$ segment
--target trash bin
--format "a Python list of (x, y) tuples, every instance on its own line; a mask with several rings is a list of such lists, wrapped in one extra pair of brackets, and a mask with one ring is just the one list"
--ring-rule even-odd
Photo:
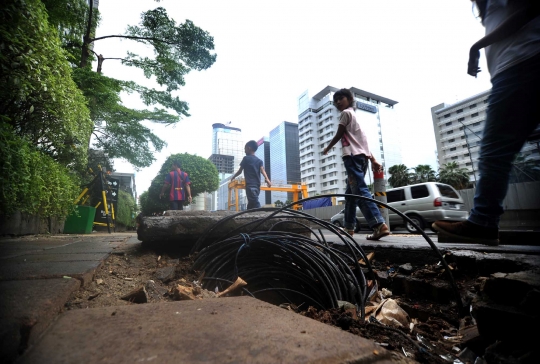
[(64, 227), (63, 233), (68, 234), (88, 234), (92, 233), (92, 229), (96, 211), (96, 208), (91, 206), (76, 206), (76, 211), (72, 212), (67, 218), (65, 222)]

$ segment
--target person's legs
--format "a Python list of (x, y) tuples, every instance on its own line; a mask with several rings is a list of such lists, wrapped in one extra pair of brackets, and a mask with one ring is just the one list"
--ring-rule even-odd
[(536, 62), (532, 59), (522, 65), (518, 65), (493, 78), (493, 86), (489, 101), (485, 128), (482, 137), (478, 169), (480, 173), (480, 177), (476, 187), (473, 207), (469, 221), (475, 224), (490, 228), (498, 228), (500, 217), (504, 212), (502, 203), (507, 194), (509, 178), (513, 160), (540, 121), (540, 109), (538, 103), (540, 99), (540, 57), (536, 57)]
[(540, 99), (540, 54), (496, 76), (492, 81), (493, 86), (489, 99), (485, 128), (482, 136), (479, 163), (480, 178), (477, 183), (473, 209), (467, 222), (461, 223), (453, 223), (438, 221), (433, 224), (433, 228), (454, 238), (461, 238), (465, 241), (493, 245), (498, 244), (498, 232), (500, 216), (504, 213), (502, 204), (507, 192), (510, 173), (515, 156), (520, 150), (528, 137), (538, 125), (540, 118), (540, 109), (537, 104)]
[[(356, 206), (358, 205), (369, 226), (378, 234), (377, 228), (383, 225), (385, 221), (375, 203), (358, 198), (348, 197), (346, 200), (345, 215), (344, 219), (345, 223), (345, 228), (353, 231), (356, 219)], [(371, 194), (365, 182), (365, 175), (367, 168), (367, 160), (365, 156), (348, 156), (343, 158), (344, 163), (348, 176), (346, 193), (372, 198)], [(385, 224), (385, 228), (388, 230)]]
[[(349, 231), (354, 231), (355, 227), (356, 219), (355, 221), (356, 216), (356, 212), (357, 198), (347, 196), (345, 199), (344, 220), (344, 228)], [(347, 180), (345, 194), (352, 194), (350, 179), (351, 174), (347, 171)], [(351, 157), (346, 157), (345, 159)]]
[(170, 209), (173, 210), (178, 210), (179, 201), (173, 200), (174, 201), (170, 201)]
[(260, 187), (252, 186), (246, 186), (246, 195), (248, 202), (247, 209), (249, 209), (260, 208), (259, 195), (260, 191)]

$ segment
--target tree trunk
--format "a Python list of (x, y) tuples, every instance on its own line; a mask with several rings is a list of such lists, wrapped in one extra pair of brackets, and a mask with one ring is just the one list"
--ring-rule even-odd
[(85, 36), (83, 38), (83, 42), (81, 58), (80, 66), (81, 68), (86, 67), (90, 53), (89, 52), (89, 48), (91, 41), (91, 36), (90, 38), (92, 26), (93, 10), (93, 4), (94, 0), (90, 0), (89, 3), (89, 14), (86, 32)]

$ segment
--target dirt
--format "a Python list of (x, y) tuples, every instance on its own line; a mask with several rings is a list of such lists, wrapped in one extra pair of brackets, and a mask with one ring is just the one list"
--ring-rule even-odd
[[(451, 304), (445, 306), (431, 302), (410, 299), (406, 297), (391, 296), (409, 315), (414, 324), (413, 331), (408, 328), (394, 328), (375, 322), (363, 322), (353, 318), (354, 314), (343, 309), (317, 310), (312, 307), (305, 311), (298, 313), (327, 324), (339, 327), (353, 334), (372, 340), (393, 353), (394, 362), (411, 363), (415, 361), (423, 363), (449, 363), (439, 355), (456, 355), (463, 347), (444, 338), (457, 336), (460, 321), (456, 307)], [(147, 302), (151, 303), (173, 301), (179, 294), (173, 290), (179, 284), (188, 285), (200, 278), (200, 274), (192, 270), (193, 259), (179, 254), (152, 251), (144, 249), (141, 244), (120, 247), (106, 260), (89, 285), (72, 294), (65, 306), (67, 310), (136, 304), (121, 298), (140, 287), (147, 286), (149, 281), (164, 294), (148, 294)], [(415, 270), (413, 275), (427, 279), (434, 279), (443, 274), (438, 265)], [(174, 267), (174, 276), (169, 282), (163, 282), (158, 279), (159, 272), (168, 267)], [(372, 262), (376, 269), (397, 272), (400, 268), (387, 263)], [(466, 286), (473, 290), (477, 281), (460, 277), (458, 284), (462, 287)]]
[[(191, 282), (197, 279), (197, 275), (191, 270), (192, 262), (191, 257), (182, 257), (178, 255), (161, 253), (144, 249), (139, 245), (131, 248), (118, 249), (108, 258), (97, 272), (92, 282), (87, 286), (73, 293), (66, 304), (66, 309), (76, 309), (115, 306), (133, 304), (129, 301), (120, 298), (142, 286), (146, 286), (149, 280), (154, 282), (155, 286), (166, 289), (171, 295), (148, 295), (148, 302), (153, 303), (173, 300), (172, 291), (182, 277), (187, 282)], [(166, 283), (160, 281), (157, 277), (159, 268), (175, 267), (174, 279)]]

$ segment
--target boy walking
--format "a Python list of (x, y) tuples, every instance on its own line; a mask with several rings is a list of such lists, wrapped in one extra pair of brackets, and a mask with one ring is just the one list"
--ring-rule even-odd
[(191, 190), (190, 186), (191, 182), (187, 173), (181, 170), (181, 163), (178, 161), (173, 161), (172, 171), (167, 175), (164, 184), (160, 193), (160, 200), (164, 195), (165, 191), (169, 188), (170, 210), (183, 210), (184, 199), (191, 203), (192, 201)]
[(248, 200), (247, 209), (261, 208), (259, 201), (260, 187), (261, 181), (260, 183), (261, 174), (264, 176), (267, 186), (271, 188), (271, 182), (268, 177), (263, 166), (263, 162), (259, 158), (254, 155), (258, 148), (257, 141), (251, 140), (245, 144), (245, 156), (240, 164), (240, 168), (231, 178), (232, 181), (244, 171), (244, 175), (246, 186), (246, 196)]
[[(368, 198), (372, 198), (364, 179), (368, 165), (368, 161), (371, 161), (373, 171), (380, 171), (382, 167), (371, 154), (368, 145), (366, 136), (356, 119), (354, 97), (351, 91), (347, 89), (341, 89), (334, 94), (333, 101), (335, 106), (341, 113), (337, 132), (334, 137), (323, 151), (324, 156), (340, 139), (342, 143), (342, 157), (347, 174), (347, 181), (346, 194), (360, 195)], [(367, 240), (377, 240), (391, 234), (376, 204), (372, 202), (352, 197), (346, 197), (345, 214), (344, 218), (345, 228), (350, 235), (354, 234), (356, 218), (355, 214), (357, 204), (374, 233), (366, 236)]]

